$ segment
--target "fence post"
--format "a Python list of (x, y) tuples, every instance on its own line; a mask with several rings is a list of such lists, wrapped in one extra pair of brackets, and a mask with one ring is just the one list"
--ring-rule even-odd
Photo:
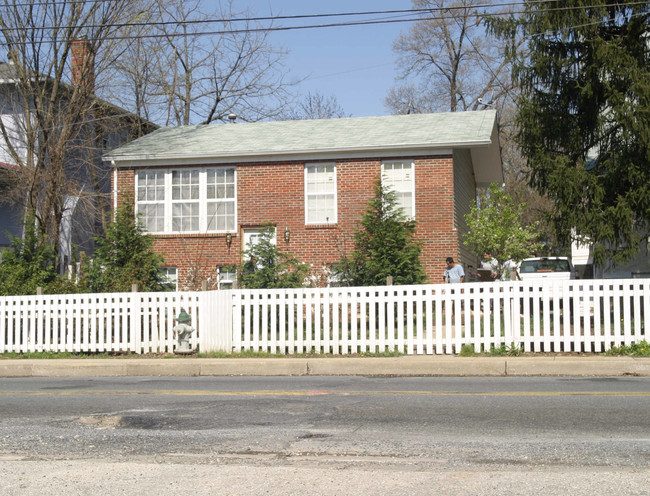
[(132, 284), (131, 307), (131, 320), (129, 328), (130, 334), (130, 340), (132, 351), (138, 354), (142, 353), (142, 339), (141, 310), (141, 298), (138, 293), (139, 291), (139, 284)]
[(393, 284), (393, 277), (391, 276), (387, 276), (386, 281), (386, 285), (388, 286), (392, 286)]

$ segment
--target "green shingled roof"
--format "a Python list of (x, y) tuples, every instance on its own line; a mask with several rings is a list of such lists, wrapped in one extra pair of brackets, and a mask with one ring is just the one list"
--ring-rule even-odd
[(103, 158), (108, 161), (114, 161), (118, 165), (144, 165), (156, 163), (223, 161), (230, 159), (255, 161), (273, 157), (317, 156), (321, 154), (335, 154), (339, 155), (369, 152), (400, 152), (458, 148), (494, 146), (496, 113), (493, 109), (484, 111), (352, 118), (204, 125), (163, 128), (108, 153)]

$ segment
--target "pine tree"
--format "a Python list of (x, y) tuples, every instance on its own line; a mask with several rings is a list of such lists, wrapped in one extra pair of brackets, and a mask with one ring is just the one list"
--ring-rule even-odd
[(426, 277), (420, 261), (421, 243), (414, 239), (416, 221), (408, 220), (399, 206), (394, 192), (382, 186), (381, 180), (377, 180), (374, 186), (374, 195), (370, 200), (361, 220), (360, 227), (355, 233), (353, 250), (349, 256), (344, 256), (335, 269), (342, 282), (354, 286), (385, 285), (387, 277), (392, 276), (394, 284), (419, 284), (425, 282)]
[(96, 238), (96, 249), (94, 259), (86, 266), (84, 278), (90, 290), (94, 292), (111, 292), (130, 291), (133, 284), (138, 284), (142, 290), (154, 291), (163, 289), (164, 280), (160, 268), (163, 261), (162, 257), (152, 251), (153, 239), (144, 233), (144, 228), (136, 222), (133, 206), (130, 201), (118, 208), (115, 221), (109, 225), (104, 238)]
[(650, 222), (650, 78), (650, 6), (647, 2), (627, 3), (610, 0), (568, 0), (559, 5), (553, 1), (526, 1), (523, 17), (505, 22), (494, 21), (496, 33), (513, 40), (522, 34), (528, 41), (527, 52), (515, 56), (515, 77), (521, 88), (518, 116), (519, 133), (517, 140), (531, 168), (530, 185), (554, 201), (553, 221), (558, 238), (569, 244), (573, 228), (578, 240), (593, 243), (595, 263), (602, 264), (607, 258), (621, 262), (637, 255), (641, 237), (647, 236)]

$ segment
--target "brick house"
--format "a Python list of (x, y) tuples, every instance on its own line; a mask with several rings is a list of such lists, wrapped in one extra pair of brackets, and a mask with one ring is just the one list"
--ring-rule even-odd
[(277, 247), (312, 265), (317, 273), (339, 260), (342, 251), (350, 252), (355, 228), (373, 193), (372, 184), (378, 177), (395, 190), (406, 213), (417, 221), (417, 237), (423, 241), (422, 261), (430, 282), (440, 282), (446, 256), (452, 256), (466, 267), (478, 259), (462, 245), (462, 234), (468, 230), (464, 220), (478, 187), (503, 180), (495, 110), (470, 112), (192, 126), (163, 128), (103, 155), (113, 168), (113, 205), (134, 200), (137, 214), (149, 233), (155, 237), (155, 250), (164, 256), (168, 275), (178, 281), (179, 289), (195, 289), (199, 280), (209, 280), (210, 287), (229, 287), (233, 276), (225, 267), (241, 263), (243, 250), (265, 224), (275, 226)]

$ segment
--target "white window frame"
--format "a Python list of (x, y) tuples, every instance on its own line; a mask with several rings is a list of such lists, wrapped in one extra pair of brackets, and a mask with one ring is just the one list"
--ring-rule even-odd
[[(165, 231), (165, 225), (167, 208), (166, 201), (168, 194), (165, 182), (166, 180), (164, 171), (159, 170), (142, 170), (136, 172), (135, 183), (136, 217), (139, 218), (140, 222), (144, 223), (144, 227), (147, 232), (156, 233)], [(162, 207), (163, 212), (162, 219), (163, 231), (158, 230), (150, 231), (146, 222), (149, 219), (143, 210), (151, 206), (157, 207)], [(159, 194), (157, 183), (152, 186), (146, 184), (140, 184), (140, 174), (152, 176), (156, 182), (161, 175), (163, 180), (162, 191), (162, 198), (158, 198)], [(149, 188), (153, 188), (154, 192), (154, 199), (140, 199), (140, 188), (144, 188), (148, 197)]]
[[(171, 188), (171, 231), (182, 233), (195, 233), (201, 231), (201, 174), (201, 169), (188, 169), (175, 169), (170, 171), (171, 179), (172, 183)], [(176, 206), (184, 206), (191, 207), (193, 211), (192, 215), (177, 214)], [(192, 229), (182, 228), (182, 224), (196, 216), (196, 228)], [(176, 218), (181, 227), (180, 229), (174, 229), (174, 225)], [(179, 177), (179, 182), (174, 183), (174, 176)]]
[[(338, 210), (337, 193), (337, 167), (335, 163), (317, 163), (305, 164), (304, 171), (304, 184), (305, 206), (305, 223), (308, 225), (320, 225), (324, 224), (337, 223)], [(309, 181), (314, 172), (310, 172), (320, 167), (332, 167), (332, 191), (325, 191), (309, 192)], [(327, 196), (332, 197), (325, 201), (331, 202), (331, 206), (333, 211), (332, 216), (326, 216), (326, 218), (316, 219), (310, 219), (310, 212), (309, 205), (311, 197), (316, 195), (323, 196)], [(328, 172), (323, 173), (328, 175)]]
[[(237, 281), (237, 274), (236, 269), (228, 270), (223, 266), (219, 266), (218, 269), (218, 286), (217, 286), (219, 290), (226, 289), (234, 289)], [(223, 287), (228, 286), (230, 287)]]
[(174, 291), (178, 291), (178, 272), (177, 267), (173, 266), (165, 266), (160, 268), (162, 274), (165, 281), (164, 284), (169, 285), (174, 285)]
[[(393, 160), (382, 162), (382, 170), (381, 174), (382, 186), (386, 187), (396, 193), (398, 204), (402, 206), (404, 213), (408, 219), (415, 219), (416, 214), (415, 205), (415, 163), (411, 160)], [(410, 173), (410, 177), (405, 180), (403, 179), (396, 185), (388, 175), (386, 171), (389, 166), (393, 167), (398, 164), (401, 165), (401, 170), (405, 171), (408, 164)], [(401, 195), (406, 193), (411, 195), (410, 207), (411, 211), (409, 212), (404, 209), (404, 205), (401, 201)], [(406, 175), (402, 172), (402, 176)]]
[[(243, 228), (243, 243), (242, 247), (243, 251), (243, 261), (248, 261), (248, 250), (257, 244), (265, 228), (263, 227), (252, 227), (250, 228)], [(273, 235), (270, 240), (271, 244), (278, 246), (277, 245), (277, 228), (273, 226)]]
[[(142, 200), (137, 199), (140, 186), (140, 171), (136, 171), (135, 178), (136, 206), (136, 215), (144, 210), (144, 205), (163, 205), (163, 230), (151, 231), (145, 231), (151, 234), (188, 234), (211, 233), (224, 233), (236, 231), (237, 222), (237, 181), (236, 166), (216, 166), (199, 168), (149, 169), (143, 172), (150, 174), (164, 174), (164, 192), (163, 199), (156, 198), (156, 201)], [(198, 229), (190, 230), (173, 230), (173, 224), (174, 206), (182, 203), (193, 203), (198, 204)], [(198, 172), (198, 199), (188, 198), (173, 198), (173, 183), (172, 178), (174, 173), (190, 173)], [(214, 170), (218, 178), (219, 172), (228, 171), (233, 171), (233, 183), (228, 183), (228, 190), (232, 191), (233, 197), (216, 199), (208, 197), (208, 188), (207, 179), (209, 170)], [(208, 219), (208, 204), (222, 202), (232, 205), (233, 212), (231, 221), (226, 220), (226, 229), (216, 229), (216, 223), (211, 226)], [(147, 229), (146, 222), (144, 228)]]
[[(206, 229), (210, 232), (230, 232), (236, 230), (236, 191), (237, 187), (236, 180), (236, 169), (231, 167), (211, 167), (206, 170)], [(233, 212), (233, 218), (231, 223), (228, 219), (229, 214), (218, 214), (221, 208), (227, 209), (231, 208)], [(223, 229), (217, 229), (220, 218), (225, 218), (225, 225)], [(211, 216), (208, 212), (210, 206), (216, 206), (216, 212)], [(211, 172), (214, 172), (215, 182), (208, 182)], [(229, 189), (233, 189), (233, 197), (228, 197), (227, 193)], [(214, 186), (214, 195), (212, 195), (210, 189)], [(232, 172), (232, 183), (230, 180), (229, 173)], [(224, 181), (221, 183), (217, 180), (223, 177)], [(213, 220), (215, 228), (210, 229)]]

